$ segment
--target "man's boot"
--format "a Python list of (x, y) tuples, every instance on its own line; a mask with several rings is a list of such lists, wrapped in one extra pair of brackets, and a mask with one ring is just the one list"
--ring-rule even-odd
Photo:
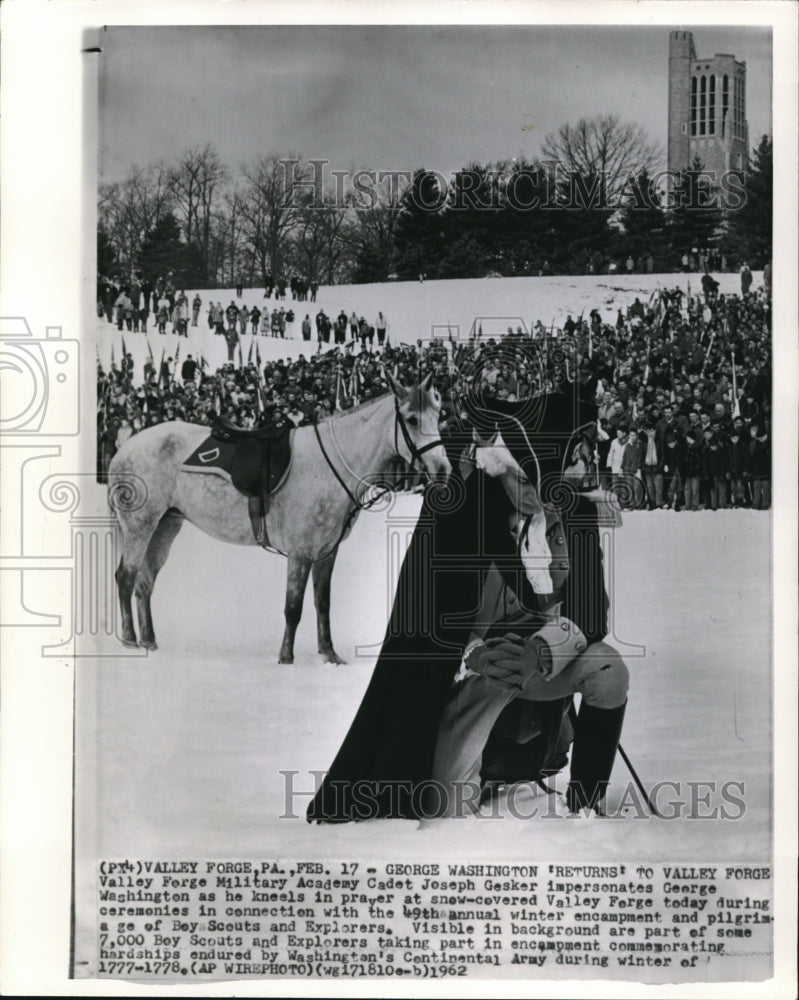
[(573, 814), (588, 807), (599, 813), (607, 790), (620, 738), (627, 701), (615, 709), (600, 709), (582, 703), (577, 720), (571, 760), (571, 779), (566, 794), (568, 807)]

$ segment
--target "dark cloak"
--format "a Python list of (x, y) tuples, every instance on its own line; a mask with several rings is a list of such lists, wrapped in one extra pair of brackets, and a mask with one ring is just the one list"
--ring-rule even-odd
[[(420, 818), (424, 813), (423, 790), (431, 775), (440, 717), (479, 609), (484, 581), (493, 562), (532, 618), (530, 632), (545, 624), (506, 522), (513, 509), (501, 484), (477, 470), (464, 481), (456, 470), (446, 490), (429, 486), (400, 574), (391, 615), (378, 661), (353, 723), (307, 813), (308, 821), (335, 822), (375, 818)], [(562, 588), (562, 614), (582, 629), (589, 643), (603, 639), (607, 630), (607, 605), (595, 506), (561, 478), (563, 456), (572, 443), (574, 429), (583, 421), (570, 411), (564, 434), (564, 415), (557, 406), (548, 407), (554, 443), (535, 461), (539, 480), (551, 485), (549, 504), (556, 500), (573, 565)], [(522, 770), (531, 780), (546, 770), (564, 718), (564, 700), (542, 703), (542, 733), (526, 751)], [(507, 424), (502, 433), (515, 457), (529, 459)], [(508, 763), (508, 780), (520, 780), (517, 760)], [(545, 421), (540, 411), (536, 415), (536, 441)], [(492, 758), (501, 757), (501, 743), (494, 742)]]

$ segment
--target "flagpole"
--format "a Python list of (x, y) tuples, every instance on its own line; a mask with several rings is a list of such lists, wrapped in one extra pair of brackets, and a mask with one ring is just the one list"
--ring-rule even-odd
[(716, 331), (714, 329), (711, 334), (709, 342), (708, 347), (702, 367), (700, 377), (704, 376), (705, 369), (714, 341)]

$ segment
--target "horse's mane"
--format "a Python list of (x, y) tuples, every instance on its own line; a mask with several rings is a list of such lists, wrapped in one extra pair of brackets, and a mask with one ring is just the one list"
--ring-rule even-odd
[[(331, 420), (336, 421), (349, 416), (356, 416), (365, 419), (369, 416), (374, 408), (391, 394), (390, 390), (376, 397), (365, 402), (356, 407), (341, 411), (335, 411), (319, 423), (324, 423)], [(408, 388), (409, 397), (412, 401), (416, 409), (422, 410), (426, 393), (418, 386), (413, 386)]]
[(329, 421), (337, 421), (349, 416), (358, 416), (364, 418), (369, 415), (378, 403), (382, 402), (385, 398), (391, 394), (390, 390), (377, 397), (371, 399), (349, 409), (332, 412), (330, 415), (325, 417), (320, 423), (325, 423)]

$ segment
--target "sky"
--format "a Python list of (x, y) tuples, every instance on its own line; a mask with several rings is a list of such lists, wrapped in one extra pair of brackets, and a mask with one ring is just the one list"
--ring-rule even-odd
[[(446, 173), (475, 161), (483, 163), (517, 156), (536, 157), (546, 134), (578, 119), (611, 112), (641, 125), (666, 148), (668, 27), (484, 26), (110, 27), (101, 32), (100, 119), (100, 169), (102, 181), (123, 180), (133, 166), (175, 160), (186, 148), (212, 142), (233, 171), (262, 154), (298, 153), (301, 157), (327, 159), (331, 169), (407, 170), (421, 167)], [(747, 112), (752, 146), (771, 129), (771, 33), (769, 29), (715, 26), (691, 28), (699, 58), (723, 51), (747, 62)]]

